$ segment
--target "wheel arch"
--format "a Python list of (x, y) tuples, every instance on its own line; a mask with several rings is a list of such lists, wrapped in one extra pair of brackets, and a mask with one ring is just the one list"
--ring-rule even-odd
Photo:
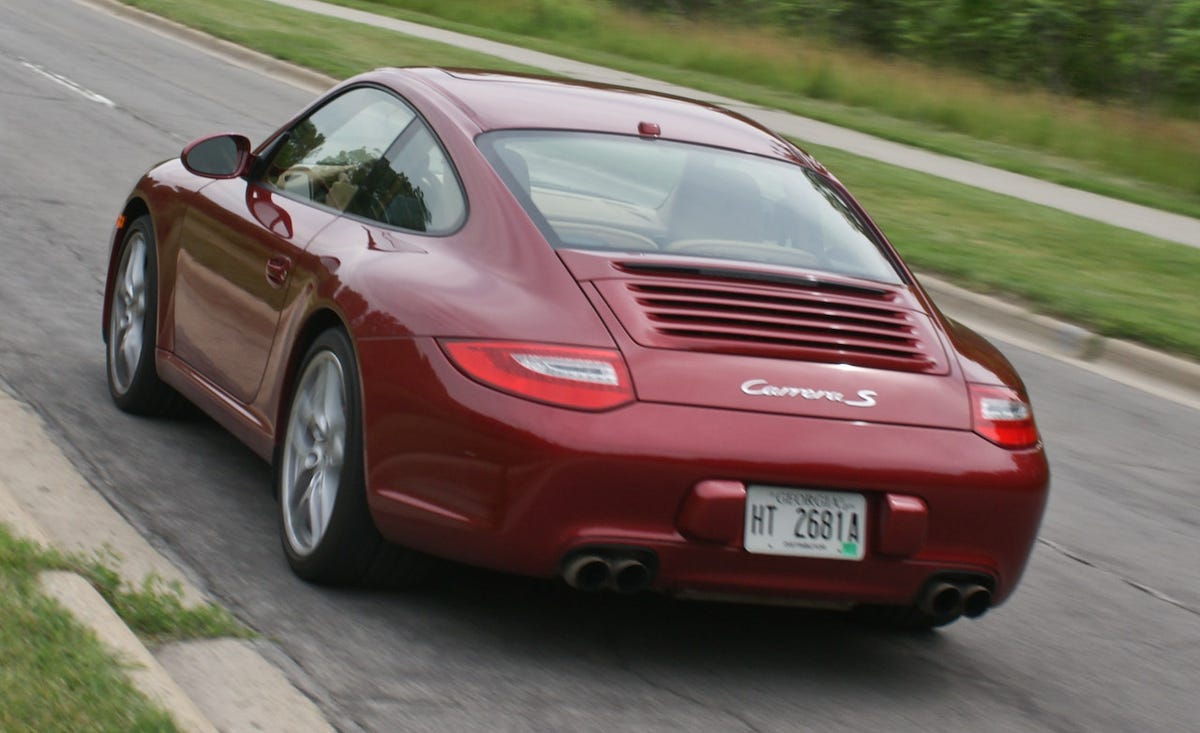
[[(127, 232), (134, 222), (145, 215), (151, 217), (151, 228), (154, 229), (154, 219), (147, 202), (138, 196), (133, 196), (129, 200), (118, 217), (110, 241), (110, 249), (101, 319), (101, 333), (104, 344), (108, 344), (108, 323), (112, 304), (113, 280), (119, 259), (121, 245)], [(157, 250), (158, 244), (158, 237), (154, 236), (154, 243)]]
[[(277, 427), (274, 433), (274, 459), (277, 460), (293, 390), (298, 377), (302, 360), (315, 340), (325, 331), (334, 328), (341, 330), (347, 335), (355, 358), (355, 369), (359, 371), (357, 346), (353, 333), (340, 313), (328, 306), (322, 306), (312, 311), (306, 318), (291, 346), (282, 383), (279, 389), (279, 398), (274, 417), (274, 423)], [(357, 376), (361, 382), (361, 372)]]

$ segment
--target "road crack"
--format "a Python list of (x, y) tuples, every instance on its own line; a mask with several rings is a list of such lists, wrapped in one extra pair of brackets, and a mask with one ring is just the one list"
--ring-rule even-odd
[(1200, 618), (1200, 610), (1161, 591), (1126, 577), (1120, 573), (1116, 571), (1098, 564), (1075, 552), (1053, 541), (1043, 538), (1039, 538), (1038, 543), (1075, 562), (1108, 574), (1125, 584), (1160, 601), (1176, 607)]

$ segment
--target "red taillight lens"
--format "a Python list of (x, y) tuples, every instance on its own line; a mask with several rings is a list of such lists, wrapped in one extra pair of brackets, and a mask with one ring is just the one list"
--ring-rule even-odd
[(568, 408), (596, 411), (610, 409), (632, 401), (634, 394), (627, 368), (619, 352), (614, 350), (515, 342), (452, 341), (441, 344), (454, 364), (468, 376), (485, 385), (524, 398)]
[(1016, 391), (1005, 387), (978, 385), (970, 385), (973, 428), (975, 432), (990, 441), (1006, 448), (1023, 448), (1035, 445), (1039, 439), (1030, 406)]

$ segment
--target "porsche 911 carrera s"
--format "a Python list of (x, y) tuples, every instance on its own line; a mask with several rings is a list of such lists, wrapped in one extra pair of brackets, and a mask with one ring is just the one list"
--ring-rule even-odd
[(745, 118), (713, 105), (623, 88), (478, 70), (379, 69), (336, 85), (257, 147), (238, 133), (204, 137), (147, 173), (134, 187), (115, 224), (103, 315), (110, 392), (118, 408), (138, 414), (170, 414), (190, 401), (273, 465), (284, 554), (297, 575), (322, 584), (417, 578), (431, 556), (564, 582), (582, 590), (653, 591), (680, 597), (793, 603), (858, 611), (902, 626), (934, 626), (982, 614), (1011, 595), (1030, 556), (1047, 497), (1049, 470), (1026, 390), (1010, 363), (988, 342), (939, 311), (883, 234), (835, 177), (802, 149)]

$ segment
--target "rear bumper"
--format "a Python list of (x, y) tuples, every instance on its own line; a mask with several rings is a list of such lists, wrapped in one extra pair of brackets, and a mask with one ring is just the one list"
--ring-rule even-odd
[[(514, 398), (474, 383), (451, 366), (431, 340), (360, 340), (369, 502), (377, 525), (389, 539), (442, 557), (528, 575), (553, 576), (566, 553), (588, 546), (629, 546), (652, 550), (658, 563), (652, 587), (667, 593), (754, 596), (834, 603), (910, 603), (931, 575), (948, 572), (987, 576), (994, 582), (994, 602), (1003, 602), (1019, 581), (1035, 539), (1047, 497), (1048, 467), (1041, 448), (1014, 452), (1001, 449), (970, 432), (763, 414), (640, 402), (605, 413), (574, 412)], [(748, 483), (859, 492), (867, 498), (866, 556), (860, 561), (812, 559), (751, 554), (741, 548), (742, 507), (735, 488)], [(696, 495), (716, 481), (727, 490), (713, 502)]]

